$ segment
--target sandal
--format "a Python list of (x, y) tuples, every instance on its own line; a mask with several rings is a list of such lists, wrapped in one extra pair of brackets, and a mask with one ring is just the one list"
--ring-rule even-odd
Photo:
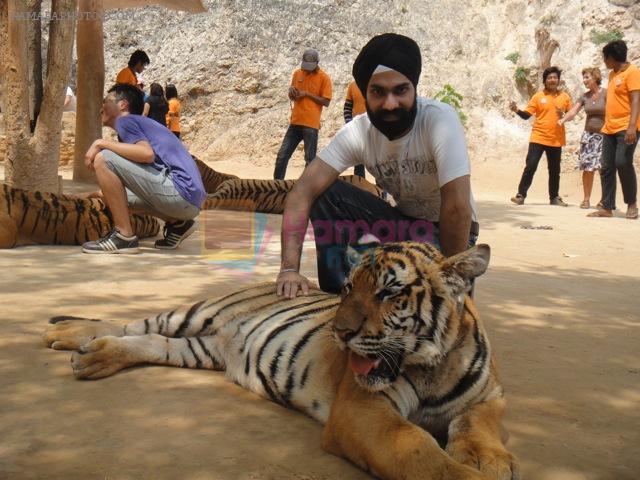
[(639, 212), (637, 207), (628, 207), (626, 214), (626, 218), (629, 219), (637, 219), (638, 217)]
[(580, 208), (583, 209), (589, 209), (590, 207), (590, 203), (587, 199), (580, 204)]
[(602, 209), (600, 209), (596, 211), (588, 214), (587, 217), (612, 217), (613, 213), (610, 211)]

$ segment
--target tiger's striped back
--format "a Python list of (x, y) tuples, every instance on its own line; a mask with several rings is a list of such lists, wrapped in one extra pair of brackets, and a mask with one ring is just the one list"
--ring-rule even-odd
[(205, 190), (205, 192), (209, 194), (214, 193), (223, 182), (230, 179), (238, 179), (236, 175), (219, 172), (211, 168), (205, 163), (192, 155), (192, 157), (195, 162), (201, 176)]
[[(284, 206), (287, 194), (291, 191), (296, 180), (248, 179), (232, 179), (221, 183), (214, 193), (208, 195), (202, 207), (203, 210), (222, 209), (280, 214), (284, 212)], [(382, 189), (357, 175), (339, 176), (339, 179), (371, 193), (382, 199)]]
[[(0, 248), (11, 248), (17, 244), (29, 243), (65, 245), (78, 245), (104, 236), (113, 226), (111, 215), (103, 201), (97, 198), (81, 198), (44, 192), (20, 190), (3, 183), (0, 199)], [(156, 218), (148, 215), (131, 215), (131, 221), (134, 233), (140, 238), (158, 235), (160, 225)]]

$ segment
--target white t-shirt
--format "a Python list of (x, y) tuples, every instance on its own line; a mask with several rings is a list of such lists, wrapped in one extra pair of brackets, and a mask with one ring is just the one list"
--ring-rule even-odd
[[(441, 198), (440, 187), (457, 178), (470, 174), (470, 167), (463, 128), (457, 114), (453, 108), (441, 102), (418, 97), (416, 120), (410, 132), (398, 139), (391, 141), (372, 125), (367, 114), (360, 115), (344, 125), (332, 140), (319, 154), (320, 159), (341, 173), (350, 167), (361, 164), (375, 177), (377, 184), (389, 192), (396, 202), (399, 210), (407, 216), (433, 221), (439, 220)], [(471, 193), (470, 198), (473, 220), (477, 221), (475, 202)]]
[(76, 98), (74, 94), (72, 89), (68, 86), (66, 92), (65, 96), (70, 96), (71, 98), (70, 103), (67, 105), (63, 107), (63, 111), (76, 111)]

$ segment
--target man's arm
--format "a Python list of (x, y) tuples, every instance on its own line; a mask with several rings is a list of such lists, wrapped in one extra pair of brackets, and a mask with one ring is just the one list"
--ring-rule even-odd
[(453, 180), (447, 183), (440, 188), (441, 198), (440, 219), (439, 217), (440, 240), (442, 251), (445, 256), (450, 256), (461, 252), (467, 249), (472, 218), (472, 212), (470, 202), (470, 175), (464, 175)]
[(304, 90), (299, 90), (298, 93), (298, 97), (296, 98), (302, 98), (307, 97), (309, 98), (316, 103), (321, 105), (325, 107), (328, 107), (330, 103), (330, 99), (320, 96), (314, 94)]
[(347, 99), (344, 104), (343, 109), (343, 116), (346, 124), (352, 120), (353, 116), (353, 100)]
[(635, 90), (630, 92), (630, 105), (631, 103), (630, 122), (628, 128), (625, 135), (625, 142), (628, 144), (632, 144), (636, 142), (637, 132), (637, 125), (638, 115), (640, 115), (640, 90)]
[(296, 182), (292, 190), (287, 196), (283, 216), (281, 236), (281, 271), (277, 279), (277, 293), (288, 298), (295, 298), (300, 289), (304, 295), (308, 294), (309, 288), (309, 282), (305, 277), (299, 274), (300, 261), (304, 239), (309, 219), (310, 210), (315, 200), (337, 179), (339, 172), (317, 157), (304, 171), (302, 175)]
[(97, 146), (101, 149), (105, 149), (110, 150), (119, 155), (133, 162), (147, 164), (153, 163), (155, 158), (155, 154), (150, 144), (146, 141), (142, 140), (134, 144), (123, 143), (115, 141), (103, 139), (100, 139), (95, 142), (99, 142)]

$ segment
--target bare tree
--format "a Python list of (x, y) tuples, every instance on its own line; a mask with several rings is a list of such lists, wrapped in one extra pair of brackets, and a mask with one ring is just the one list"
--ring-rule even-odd
[(542, 71), (551, 66), (551, 59), (556, 50), (559, 49), (559, 43), (554, 39), (552, 39), (547, 29), (543, 27), (539, 27), (535, 32), (536, 45), (540, 61), (540, 69)]
[(6, 153), (5, 182), (21, 188), (49, 191), (58, 191), (58, 169), (62, 114), (65, 90), (69, 77), (75, 25), (76, 0), (52, 0), (49, 41), (47, 50), (48, 66), (46, 80), (44, 84), (40, 113), (32, 136), (30, 129), (30, 103), (28, 27), (27, 23), (40, 16), (40, 12), (32, 16), (28, 9), (24, 11), (25, 1), (7, 0), (0, 3), (0, 30), (7, 41), (2, 43), (2, 73), (4, 77), (4, 117), (7, 148)]

